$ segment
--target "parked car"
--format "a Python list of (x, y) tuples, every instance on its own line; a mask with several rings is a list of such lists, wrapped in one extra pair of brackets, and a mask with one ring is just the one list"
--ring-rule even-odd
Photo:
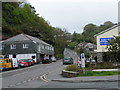
[(32, 59), (28, 59), (29, 63), (29, 65), (34, 65), (35, 63), (36, 62)]
[(56, 60), (55, 56), (52, 56), (51, 58), (52, 62), (56, 62)]
[(43, 64), (47, 63), (51, 63), (52, 62), (51, 58), (50, 60), (48, 56), (44, 56), (42, 59), (42, 63), (45, 63)]
[(64, 58), (63, 61), (63, 65), (66, 64), (73, 64), (73, 59), (70, 57), (66, 57), (68, 58)]
[(22, 59), (18, 60), (18, 67), (24, 67), (29, 66), (29, 64), (27, 60), (25, 59)]

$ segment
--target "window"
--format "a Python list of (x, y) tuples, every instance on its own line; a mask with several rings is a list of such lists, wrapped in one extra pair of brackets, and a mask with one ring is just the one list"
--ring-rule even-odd
[(9, 59), (9, 62), (11, 62), (11, 59)]
[(40, 52), (41, 50), (41, 46), (40, 44), (38, 48), (39, 50)]
[(54, 51), (54, 48), (52, 46), (52, 51)]
[(0, 50), (3, 50), (4, 49), (4, 45), (0, 45)]
[(29, 44), (23, 44), (23, 48), (28, 48), (29, 46)]
[(5, 55), (4, 58), (9, 58), (9, 55)]
[(32, 59), (35, 59), (35, 56), (32, 56)]
[(6, 63), (9, 63), (9, 60), (6, 60)]
[(13, 55), (13, 58), (16, 58), (16, 55)]
[(10, 45), (10, 49), (16, 49), (16, 45)]
[(44, 49), (44, 45), (41, 45), (41, 48)]

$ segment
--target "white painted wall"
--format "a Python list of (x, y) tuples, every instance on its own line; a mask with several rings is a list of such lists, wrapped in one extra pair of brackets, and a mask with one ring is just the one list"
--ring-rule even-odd
[(100, 38), (110, 38), (114, 36), (118, 36), (119, 35), (119, 31), (118, 28), (120, 28), (120, 26), (118, 27), (116, 27), (112, 29), (111, 30), (97, 36), (97, 52), (104, 52), (108, 51), (106, 48), (107, 45), (100, 45)]
[(19, 66), (18, 65), (17, 61), (21, 59), (32, 59), (32, 56), (36, 56), (35, 57), (34, 61), (37, 62), (36, 55), (37, 54), (17, 54), (15, 59), (14, 57), (13, 59), (13, 55), (9, 55), (9, 58), (12, 59), (13, 66), (14, 68)]
[(34, 61), (37, 62), (36, 57), (36, 54), (17, 54), (16, 58), (19, 60), (20, 59), (32, 59), (32, 56), (35, 56), (35, 57)]

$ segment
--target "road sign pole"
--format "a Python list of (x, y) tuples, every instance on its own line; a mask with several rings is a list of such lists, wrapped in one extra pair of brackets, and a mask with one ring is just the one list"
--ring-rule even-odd
[(80, 56), (81, 56), (81, 66), (84, 74), (85, 72), (85, 56), (83, 52)]

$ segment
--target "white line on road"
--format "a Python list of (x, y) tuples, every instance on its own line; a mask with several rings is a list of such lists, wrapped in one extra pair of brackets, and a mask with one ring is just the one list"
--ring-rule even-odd
[(21, 83), (26, 83), (28, 81), (24, 81)]
[(66, 67), (68, 65), (65, 66), (52, 71), (45, 74), (41, 76), (40, 75), (40, 80), (45, 81), (43, 82), (48, 82), (48, 81), (45, 76), (49, 74), (50, 73), (52, 73), (56, 71)]

